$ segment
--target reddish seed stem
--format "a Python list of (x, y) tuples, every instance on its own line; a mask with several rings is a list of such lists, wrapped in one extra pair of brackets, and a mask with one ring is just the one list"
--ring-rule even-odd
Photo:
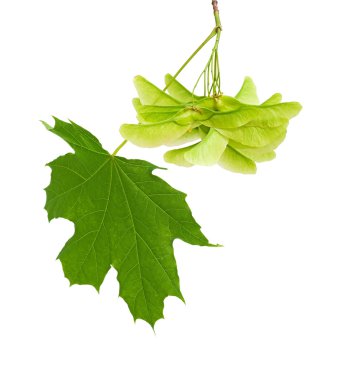
[(214, 12), (219, 12), (218, 5), (218, 1), (217, 0), (213, 0), (212, 3), (213, 8)]

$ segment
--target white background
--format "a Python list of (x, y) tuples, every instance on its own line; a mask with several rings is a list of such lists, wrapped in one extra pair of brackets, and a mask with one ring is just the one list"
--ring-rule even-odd
[[(336, 1), (219, 0), (223, 30), (220, 49), (224, 93), (234, 96), (246, 74), (254, 77), (262, 100), (279, 91), (286, 100), (300, 101), (304, 107), (299, 117), (292, 120), (287, 138), (274, 161), (259, 165), (257, 176), (236, 175), (217, 167), (184, 169), (168, 165), (170, 171), (157, 173), (176, 187), (188, 193), (188, 201), (196, 218), (211, 241), (224, 244), (224, 248), (202, 248), (175, 241), (176, 258), (186, 305), (172, 297), (165, 301), (165, 319), (156, 323), (156, 335), (144, 321), (134, 323), (126, 305), (118, 295), (116, 272), (110, 271), (99, 295), (89, 286), (69, 286), (56, 255), (73, 232), (72, 223), (60, 219), (47, 224), (44, 189), (49, 183), (50, 171), (44, 164), (69, 151), (69, 147), (39, 124), (40, 119), (51, 122), (51, 115), (72, 119), (98, 136), (106, 148), (112, 151), (122, 140), (118, 131), (120, 123), (136, 121), (130, 99), (136, 95), (132, 82), (134, 74), (142, 74), (160, 86), (165, 72), (174, 73), (187, 57), (211, 31), (213, 20), (210, 0), (131, 0), (127, 1), (45, 0), (1, 0), (0, 11), (1, 58), (0, 63), (1, 182), (0, 329), (0, 379), (11, 380), (168, 379), (287, 380), (338, 380), (338, 258), (337, 229), (338, 225), (337, 144), (337, 40)], [(143, 158), (163, 166), (162, 149), (144, 150), (129, 144), (120, 152), (130, 158)], [(182, 83), (191, 88), (211, 48), (209, 44), (206, 49), (181, 76)]]

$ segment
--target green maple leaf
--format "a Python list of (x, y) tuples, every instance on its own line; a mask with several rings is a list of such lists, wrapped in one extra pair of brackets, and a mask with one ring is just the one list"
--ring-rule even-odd
[(98, 291), (110, 267), (114, 267), (118, 273), (117, 278), (120, 284), (120, 295), (127, 303), (134, 319), (143, 319), (153, 326), (158, 319), (163, 318), (164, 298), (170, 295), (183, 299), (180, 289), (179, 280), (173, 249), (173, 239), (178, 238), (190, 244), (205, 246), (211, 246), (193, 217), (185, 200), (186, 195), (172, 187), (160, 178), (152, 174), (153, 170), (159, 168), (148, 162), (140, 160), (131, 160), (109, 154), (92, 134), (74, 123), (55, 119), (55, 124), (53, 128), (45, 124), (49, 130), (67, 142), (76, 151), (60, 157), (48, 164), (52, 171), (50, 184), (46, 189), (47, 200), (45, 206), (50, 220), (61, 217), (73, 221), (75, 228), (75, 233), (67, 242), (58, 257), (62, 263), (64, 272), (71, 284), (88, 284), (94, 286)]

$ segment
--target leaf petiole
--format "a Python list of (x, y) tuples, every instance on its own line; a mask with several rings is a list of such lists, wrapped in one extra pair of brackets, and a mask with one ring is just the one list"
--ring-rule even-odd
[(123, 147), (128, 141), (129, 140), (124, 140), (114, 151), (111, 155), (112, 156), (116, 156), (117, 154)]

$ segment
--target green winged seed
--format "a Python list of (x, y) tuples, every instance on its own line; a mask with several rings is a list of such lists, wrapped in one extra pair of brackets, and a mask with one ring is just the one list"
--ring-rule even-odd
[(185, 105), (165, 106), (144, 105), (141, 102), (139, 98), (134, 98), (133, 101), (133, 105), (137, 113), (147, 114), (156, 113), (167, 113), (174, 114), (186, 108)]
[(280, 125), (282, 121), (287, 120), (295, 116), (300, 112), (301, 108), (300, 104), (296, 102), (291, 102), (287, 103), (284, 103), (267, 106), (242, 106), (239, 110), (232, 112), (214, 112), (213, 116), (202, 123), (208, 127), (221, 129), (226, 128), (237, 128), (253, 121), (258, 125), (265, 122), (265, 126), (275, 127)]
[(171, 121), (159, 123), (149, 124), (140, 125), (142, 124), (123, 124), (120, 128), (120, 133), (124, 139), (129, 141), (138, 146), (151, 148), (152, 147), (158, 147), (162, 145), (166, 145), (174, 143), (178, 139), (184, 135), (190, 129), (190, 125), (183, 126)]
[(157, 87), (141, 76), (136, 76), (134, 79), (134, 84), (138, 93), (140, 100), (143, 105), (150, 105), (169, 106), (173, 106), (178, 105), (181, 103), (165, 93)]
[(235, 97), (238, 100), (242, 103), (247, 104), (254, 105), (258, 105), (259, 101), (256, 90), (256, 86), (251, 78), (247, 76), (244, 80), (243, 84), (240, 90)]
[(243, 127), (235, 129), (217, 129), (221, 134), (228, 139), (230, 139), (240, 143), (241, 144), (253, 147), (262, 147), (269, 144), (277, 139), (284, 138), (286, 133), (286, 127), (287, 126), (283, 125), (278, 127), (272, 128), (248, 127), (243, 126)]
[(206, 136), (202, 131), (199, 133), (204, 135), (199, 143), (183, 148), (171, 150), (165, 153), (164, 158), (166, 162), (173, 163), (177, 165), (188, 167), (195, 165), (199, 165), (208, 166), (216, 164), (219, 160), (224, 150), (227, 145), (228, 140), (215, 130), (210, 130)]
[(199, 143), (183, 148), (175, 149), (167, 151), (164, 155), (164, 159), (166, 162), (178, 165), (178, 166), (189, 167), (193, 166), (193, 164), (187, 161), (185, 157), (185, 153), (196, 146)]
[(223, 168), (233, 172), (245, 174), (256, 174), (256, 166), (255, 162), (245, 157), (229, 146), (227, 146), (218, 163)]
[(243, 145), (232, 140), (229, 140), (228, 146), (229, 146), (238, 152), (242, 155), (256, 162), (263, 162), (273, 160), (276, 156), (274, 150), (282, 141), (285, 137), (285, 134), (281, 139), (274, 144), (269, 144), (263, 147), (251, 147)]
[(195, 165), (199, 165), (208, 166), (216, 164), (219, 160), (227, 145), (228, 141), (227, 139), (214, 129), (210, 129), (206, 137), (202, 139), (202, 141), (195, 145), (189, 148), (184, 155), (185, 159), (190, 163)]
[(280, 93), (276, 93), (271, 96), (271, 97), (261, 104), (262, 106), (278, 104), (281, 103), (282, 99), (282, 95)]
[(183, 103), (188, 103), (192, 102), (193, 99), (198, 100), (202, 97), (196, 96), (195, 96), (180, 83), (169, 74), (166, 74), (165, 79), (165, 83), (169, 94), (180, 102)]
[(185, 108), (182, 106), (146, 106), (142, 105), (139, 98), (133, 98), (133, 105), (137, 113), (137, 118), (140, 123), (153, 123), (160, 122), (168, 120), (173, 119), (177, 113), (183, 110)]
[(268, 144), (258, 147), (254, 147), (242, 144), (237, 141), (231, 140), (229, 140), (229, 145), (230, 145), (235, 149), (242, 152), (249, 152), (249, 154), (254, 151), (255, 153), (260, 154), (268, 153), (274, 151), (284, 140), (286, 136), (287, 132), (286, 128), (283, 133), (282, 133), (274, 139), (270, 141), (269, 142)]
[[(252, 150), (235, 148), (236, 151), (245, 157), (253, 161), (258, 162), (263, 162), (270, 161), (274, 159), (275, 159), (276, 155), (274, 151), (264, 152), (259, 152), (259, 150), (253, 149)], [(233, 148), (230, 144), (228, 145)]]
[(197, 127), (189, 131), (184, 134), (172, 143), (167, 144), (165, 145), (170, 147), (173, 146), (177, 146), (181, 145), (201, 139), (205, 136), (205, 134), (201, 129), (200, 127)]

